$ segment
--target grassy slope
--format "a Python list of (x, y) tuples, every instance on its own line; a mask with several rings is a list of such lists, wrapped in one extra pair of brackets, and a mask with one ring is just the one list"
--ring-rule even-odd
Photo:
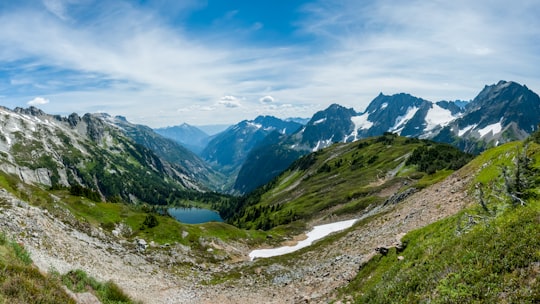
[[(356, 303), (415, 303), (422, 302), (445, 303), (470, 303), (474, 302), (495, 303), (538, 303), (540, 299), (540, 244), (538, 240), (540, 233), (540, 200), (531, 197), (526, 206), (514, 206), (500, 194), (501, 186), (504, 182), (501, 176), (501, 167), (512, 167), (518, 154), (522, 148), (522, 143), (512, 143), (487, 151), (463, 168), (464, 172), (476, 173), (475, 181), (470, 190), (475, 191), (475, 184), (484, 187), (488, 210), (476, 205), (453, 216), (407, 234), (402, 241), (408, 245), (401, 253), (392, 248), (387, 256), (379, 255), (362, 266), (356, 278), (340, 292), (344, 298), (353, 298)], [(532, 143), (528, 149), (528, 154), (533, 160), (532, 165), (534, 172), (538, 172), (540, 165), (540, 146)], [(537, 191), (538, 182), (532, 188)]]
[(75, 292), (92, 292), (104, 303), (134, 303), (127, 295), (126, 296), (117, 285), (111, 282), (103, 283), (97, 281), (79, 270), (74, 271), (62, 276), (56, 273), (48, 274), (43, 274), (33, 265), (29, 255), (22, 245), (11, 241), (2, 233), (0, 233), (0, 303), (76, 303), (66, 292), (63, 287), (63, 283), (70, 289)]
[(32, 266), (32, 262), (22, 246), (7, 239), (5, 235), (0, 233), (0, 303), (26, 303), (30, 302), (41, 303), (75, 303), (60, 286), (59, 282), (49, 279), (40, 273), (38, 269)]
[[(125, 223), (133, 232), (127, 236), (129, 239), (140, 238), (160, 244), (171, 243), (178, 243), (189, 246), (194, 250), (200, 249), (199, 253), (206, 255), (206, 248), (201, 247), (200, 238), (209, 239), (216, 238), (226, 241), (239, 241), (251, 244), (255, 244), (265, 241), (268, 233), (260, 231), (246, 231), (225, 223), (212, 222), (198, 225), (183, 224), (170, 217), (154, 214), (160, 224), (155, 227), (149, 228), (143, 226), (144, 219), (150, 214), (139, 206), (135, 206), (121, 203), (95, 202), (83, 197), (71, 196), (68, 191), (62, 190), (48, 191), (32, 185), (24, 185), (13, 175), (0, 174), (0, 187), (14, 194), (21, 199), (35, 205), (46, 209), (63, 221), (67, 221), (84, 229), (86, 224), (95, 227), (100, 227), (110, 233), (117, 223)], [(186, 237), (182, 236), (187, 233)]]
[[(346, 144), (336, 144), (328, 148), (311, 154), (298, 161), (276, 179), (270, 186), (266, 186), (257, 204), (247, 207), (242, 215), (232, 220), (236, 225), (247, 228), (266, 228), (289, 223), (299, 219), (303, 221), (333, 215), (353, 215), (364, 210), (368, 207), (383, 203), (391, 194), (405, 190), (411, 187), (422, 188), (441, 180), (453, 172), (452, 170), (442, 170), (430, 175), (418, 171), (416, 165), (405, 166), (405, 162), (414, 150), (419, 147), (438, 144), (407, 138), (389, 135)], [(264, 211), (272, 207), (278, 210)]]

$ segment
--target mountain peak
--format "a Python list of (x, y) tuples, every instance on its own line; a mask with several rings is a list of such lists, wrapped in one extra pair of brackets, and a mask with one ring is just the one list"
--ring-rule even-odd
[(18, 113), (20, 114), (23, 114), (35, 116), (40, 116), (45, 115), (47, 114), (40, 109), (39, 109), (33, 106), (29, 106), (31, 107), (24, 109), (26, 108), (17, 107), (12, 111)]

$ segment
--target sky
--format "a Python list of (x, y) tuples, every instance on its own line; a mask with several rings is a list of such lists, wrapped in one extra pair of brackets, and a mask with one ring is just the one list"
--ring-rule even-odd
[(430, 100), (472, 100), (485, 85), (495, 84), (500, 80), (513, 80), (540, 94), (540, 0), (501, 0), (319, 0), (315, 1), (291, 0), (130, 0), (22, 0), (16, 1), (0, 0), (0, 105), (10, 108), (35, 106), (48, 113), (64, 115), (101, 112), (125, 116), (129, 121), (157, 128), (187, 123), (193, 125), (232, 124), (261, 115), (272, 115), (280, 118), (297, 117), (306, 118), (336, 102), (361, 113), (380, 92), (388, 95), (403, 92)]

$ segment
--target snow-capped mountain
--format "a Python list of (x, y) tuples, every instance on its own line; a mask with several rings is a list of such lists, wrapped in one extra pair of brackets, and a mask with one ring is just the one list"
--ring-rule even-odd
[(226, 172), (235, 172), (244, 161), (248, 153), (271, 132), (276, 131), (282, 134), (291, 134), (302, 126), (301, 124), (290, 121), (284, 121), (275, 117), (269, 116), (259, 116), (254, 120), (245, 120), (237, 124), (230, 127), (213, 138), (202, 152), (201, 156), (210, 163), (218, 166)]
[[(501, 81), (494, 85), (486, 86), (472, 102), (454, 101), (444, 101), (434, 102), (402, 93), (389, 96), (382, 93), (371, 102), (364, 112), (357, 113), (352, 109), (335, 104), (322, 111), (316, 113), (308, 123), (292, 135), (283, 137), (279, 145), (285, 152), (270, 154), (259, 149), (259, 153), (251, 153), (245, 163), (253, 170), (257, 170), (269, 163), (277, 163), (281, 160), (275, 158), (283, 157), (282, 161), (291, 163), (292, 150), (305, 154), (324, 148), (336, 142), (349, 142), (372, 136), (377, 136), (389, 131), (404, 136), (421, 138), (450, 143), (467, 152), (477, 153), (489, 147), (513, 140), (523, 139), (529, 134), (536, 130), (540, 122), (540, 97), (525, 86), (512, 82)], [(244, 178), (241, 183), (237, 183), (236, 189), (250, 189), (249, 179)], [(276, 175), (268, 175), (264, 181), (268, 181)], [(275, 143), (272, 149), (278, 150)]]
[(200, 129), (194, 126), (184, 123), (182, 125), (163, 128), (154, 129), (155, 132), (165, 137), (169, 138), (173, 140), (197, 154), (201, 153), (210, 140), (211, 138), (210, 136)]
[(353, 109), (334, 104), (322, 111), (317, 112), (306, 125), (291, 137), (299, 149), (308, 149), (314, 151), (328, 146), (336, 142), (349, 142), (368, 137), (381, 135), (385, 132), (390, 132), (405, 136), (427, 138), (435, 134), (454, 120), (462, 115), (465, 110), (453, 102), (441, 101), (436, 103), (402, 93), (389, 96), (381, 93), (369, 105), (363, 113), (356, 113)]
[(317, 150), (326, 147), (335, 142), (346, 141), (349, 137), (354, 126), (352, 119), (357, 113), (351, 108), (346, 108), (337, 104), (333, 104), (326, 109), (326, 110), (315, 113), (308, 123), (292, 135), (291, 141), (295, 141), (295, 148), (298, 149)]
[(466, 151), (477, 153), (488, 147), (495, 146), (510, 141), (523, 139), (536, 130), (540, 122), (540, 97), (525, 86), (514, 82), (501, 81), (494, 85), (486, 86), (472, 102), (466, 107), (466, 112), (457, 119), (448, 124), (445, 128), (432, 137), (436, 141), (451, 143)]
[(131, 139), (126, 128), (129, 123), (119, 118), (114, 118), (104, 114), (86, 114), (81, 117), (75, 113), (65, 117), (47, 114), (37, 108), (31, 107), (27, 109), (17, 108), (13, 110), (0, 107), (0, 170), (5, 174), (15, 174), (22, 182), (55, 188), (75, 188), (97, 199), (133, 201), (142, 201), (158, 204), (166, 203), (165, 193), (200, 190), (202, 188), (196, 175), (192, 174), (194, 170), (179, 163), (171, 163), (160, 157), (153, 151)]
[[(455, 144), (467, 152), (477, 152), (488, 147), (513, 140), (522, 139), (537, 129), (540, 119), (540, 100), (537, 94), (522, 85), (512, 82), (500, 81), (499, 83), (485, 87), (472, 102), (455, 101), (443, 101), (433, 102), (403, 93), (388, 96), (381, 93), (369, 105), (364, 112), (359, 113), (335, 104), (322, 111), (316, 113), (307, 125), (291, 136), (297, 149), (309, 149), (313, 151), (326, 147), (336, 142), (348, 142), (389, 132), (405, 136), (431, 139)], [(470, 145), (463, 145), (466, 141)]]

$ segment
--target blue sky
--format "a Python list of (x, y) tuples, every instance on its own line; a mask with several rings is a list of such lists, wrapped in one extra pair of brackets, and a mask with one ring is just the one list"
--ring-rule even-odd
[(501, 1), (497, 0), (456, 1), (342, 0), (298, 1), (274, 0), (245, 1), (155, 0), (123, 1), (87, 0), (23, 0), (0, 1), (0, 105), (10, 107), (34, 105), (49, 113), (60, 114), (99, 112), (126, 116), (130, 121), (155, 127), (178, 125), (184, 122), (194, 125), (231, 124), (260, 115), (273, 115), (281, 118), (309, 116), (335, 102), (362, 111), (379, 92), (390, 94), (405, 92), (434, 101), (474, 98), (484, 85), (513, 79), (540, 94), (540, 2), (536, 0)]

